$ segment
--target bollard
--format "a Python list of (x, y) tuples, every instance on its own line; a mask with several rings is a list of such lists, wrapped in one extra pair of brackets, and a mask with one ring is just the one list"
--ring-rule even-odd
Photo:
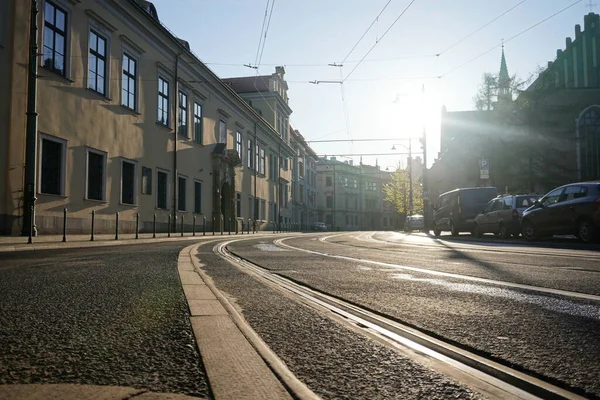
[(219, 219), (220, 221), (220, 234), (223, 235), (224, 233), (224, 219), (223, 215), (220, 215)]
[(63, 235), (62, 242), (66, 242), (67, 241), (66, 237), (67, 223), (67, 208), (64, 208), (63, 213)]
[(215, 233), (215, 218), (213, 215), (212, 220), (212, 234), (214, 237)]
[(184, 217), (182, 214), (181, 219), (181, 237), (185, 236), (184, 235)]
[[(244, 232), (244, 223), (243, 216), (240, 221), (241, 225), (241, 233), (243, 236)], [(237, 229), (237, 224), (236, 227)]]
[(90, 241), (94, 241), (94, 230), (95, 214), (95, 210), (92, 210), (91, 215), (92, 213), (91, 226), (91, 236)]
[(170, 239), (171, 235), (171, 216), (169, 213), (168, 220), (168, 236)]
[(256, 220), (257, 222), (256, 218), (254, 221), (253, 219), (253, 234), (257, 233), (256, 232)]
[(196, 236), (196, 216), (193, 216), (193, 236)]
[(275, 222), (273, 221), (270, 222), (273, 224), (273, 233), (276, 233), (276, 229)]
[(32, 239), (33, 235), (34, 223), (34, 206), (31, 206), (30, 209), (30, 216), (31, 214), (30, 221), (30, 227), (28, 239), (28, 244), (32, 244), (33, 243)]
[(135, 239), (139, 239), (139, 213), (140, 212), (136, 213), (136, 232)]
[[(235, 222), (235, 234), (237, 235), (239, 232), (239, 222), (236, 217)], [(243, 226), (242, 228), (242, 233), (243, 231)], [(243, 224), (243, 221), (242, 222)]]
[(248, 221), (247, 234), (250, 234), (250, 230), (251, 220), (249, 217)]
[(228, 234), (231, 235), (231, 219), (229, 216), (228, 221)]
[(156, 214), (154, 214), (153, 217), (153, 238), (156, 238)]
[(118, 240), (118, 235), (119, 219), (119, 212), (116, 212), (116, 216), (115, 233), (115, 240)]
[(207, 235), (206, 234), (206, 218), (207, 217), (203, 216), (203, 236)]
[(174, 215), (173, 226), (173, 234), (176, 234), (177, 232), (177, 222), (178, 218), (177, 214)]

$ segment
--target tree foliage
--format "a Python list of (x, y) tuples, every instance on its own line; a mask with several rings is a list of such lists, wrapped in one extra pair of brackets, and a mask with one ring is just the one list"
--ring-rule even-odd
[[(410, 180), (409, 171), (398, 168), (391, 176), (390, 180), (384, 188), (385, 200), (393, 204), (396, 211), (402, 214), (407, 215), (411, 213), (410, 206)], [(412, 213), (422, 213), (423, 207), (423, 189), (420, 181), (413, 176), (412, 183), (412, 192), (413, 206)]]

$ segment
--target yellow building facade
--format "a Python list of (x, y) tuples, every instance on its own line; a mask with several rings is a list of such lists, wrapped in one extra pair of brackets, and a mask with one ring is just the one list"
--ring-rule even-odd
[[(209, 230), (214, 219), (216, 228), (247, 229), (248, 219), (258, 220), (257, 229), (271, 229), (270, 221), (284, 221), (291, 213), (287, 207), (291, 169), (286, 161), (293, 155), (288, 138), (278, 129), (276, 116), (263, 117), (257, 105), (269, 103), (268, 96), (279, 96), (279, 107), (290, 114), (287, 104), (287, 87), (281, 73), (267, 77), (267, 86), (278, 89), (257, 94), (254, 104), (220, 79), (191, 52), (188, 43), (174, 36), (160, 21), (152, 3), (140, 0), (5, 0), (0, 5), (0, 86), (0, 234), (18, 234), (23, 232), (25, 189), (29, 35), (32, 3), (37, 3), (37, 118), (35, 162), (35, 221), (38, 234), (61, 233), (64, 209), (68, 209), (68, 232), (73, 233), (90, 233), (93, 212), (96, 232), (114, 232), (118, 212), (120, 232), (134, 232), (138, 215), (140, 232), (153, 230), (166, 231), (169, 219), (180, 229), (182, 218), (185, 231), (190, 231), (195, 216), (198, 230), (205, 221)], [(277, 167), (270, 167), (270, 156), (277, 155)]]

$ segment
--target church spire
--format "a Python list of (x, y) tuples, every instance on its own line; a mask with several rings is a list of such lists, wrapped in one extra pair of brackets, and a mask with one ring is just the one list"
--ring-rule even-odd
[(512, 97), (510, 85), (510, 77), (508, 71), (504, 50), (504, 43), (502, 43), (502, 50), (501, 63), (499, 75), (498, 80), (498, 86), (499, 90), (498, 93), (498, 100), (512, 100)]

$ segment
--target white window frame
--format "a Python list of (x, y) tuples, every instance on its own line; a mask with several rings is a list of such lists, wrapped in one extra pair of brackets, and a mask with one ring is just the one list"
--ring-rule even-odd
[[(94, 20), (90, 18), (88, 29), (88, 47), (87, 52), (88, 56), (87, 61), (87, 66), (85, 74), (86, 76), (86, 88), (97, 93), (98, 94), (107, 98), (110, 98), (110, 67), (111, 57), (110, 59), (111, 51), (111, 35), (110, 30), (105, 27)], [(91, 34), (93, 30), (95, 35), (105, 40), (105, 44), (104, 87), (104, 93), (100, 92), (99, 90), (90, 88), (89, 84), (90, 74), (90, 67), (91, 57), (89, 56), (91, 51)]]
[[(188, 94), (183, 90), (179, 90), (177, 96), (178, 94), (177, 114), (178, 118), (177, 119), (177, 131), (178, 135), (182, 137), (189, 138), (190, 119), (189, 116), (190, 115), (189, 98)], [(186, 123), (184, 132), (180, 132), (181, 116), (182, 115), (181, 111), (184, 110), (185, 117), (186, 119)], [(181, 108), (182, 104), (181, 97), (185, 97), (185, 108)]]
[[(91, 201), (106, 202), (107, 197), (106, 188), (107, 162), (108, 158), (107, 156), (107, 152), (102, 151), (94, 148), (86, 147), (86, 154), (85, 177), (85, 199)], [(97, 154), (103, 156), (104, 160), (103, 165), (102, 190), (102, 194), (101, 199), (91, 199), (88, 197), (89, 181), (89, 154), (91, 153)]]
[[(121, 157), (120, 168), (120, 204), (132, 206), (138, 206), (138, 194), (137, 190), (138, 180), (138, 162), (134, 160)], [(134, 168), (133, 187), (133, 203), (127, 203), (123, 202), (123, 164), (125, 163), (133, 164)]]
[[(121, 62), (120, 77), (121, 75), (120, 95), (121, 99), (120, 104), (125, 107), (132, 110), (137, 111), (139, 110), (139, 56), (137, 56), (127, 48), (123, 47), (121, 54)], [(123, 86), (124, 66), (124, 57), (126, 56), (135, 62), (135, 73), (133, 78), (134, 80), (134, 85), (133, 93), (134, 91), (133, 108), (129, 104), (125, 104), (125, 100), (123, 96), (123, 92), (124, 88)]]
[[(169, 210), (170, 205), (169, 202), (170, 184), (169, 186), (170, 171), (160, 168), (156, 168), (156, 177), (155, 204), (155, 208), (158, 209), (162, 209)], [(159, 181), (158, 177), (159, 173), (167, 174), (166, 175), (166, 203), (164, 208), (159, 207), (158, 202), (159, 194)]]
[[(38, 146), (39, 150), (38, 159), (38, 174), (37, 187), (38, 185), (37, 193), (52, 196), (62, 196), (66, 197), (66, 168), (67, 164), (66, 159), (67, 144), (67, 140), (56, 137), (50, 135), (39, 133), (38, 136)], [(62, 145), (61, 173), (60, 180), (60, 194), (51, 194), (42, 192), (42, 166), (43, 144), (43, 140), (46, 140), (58, 143)]]
[[(203, 114), (203, 103), (196, 99), (193, 104), (193, 108), (192, 112), (193, 116), (193, 139), (196, 143), (203, 144), (204, 140), (204, 132), (203, 121), (204, 123)], [(196, 118), (198, 115), (200, 119), (199, 130), (199, 136), (196, 127)], [(200, 111), (200, 115), (196, 114), (196, 109), (198, 105)]]
[[(222, 143), (227, 144), (227, 120), (224, 118), (219, 118), (219, 122), (217, 126), (218, 132), (217, 144), (218, 143)], [(221, 127), (224, 126), (224, 131), (223, 133)], [(224, 137), (221, 136), (224, 135)]]
[(236, 143), (235, 145), (242, 165), (243, 167), (243, 156), (244, 158), (243, 151), (243, 134), (240, 130), (236, 131)]
[(43, 54), (39, 59), (39, 65), (46, 70), (68, 79), (69, 79), (71, 71), (70, 65), (71, 51), (70, 52), (71, 40), (71, 29), (73, 12), (72, 7), (68, 2), (61, 0), (43, 0), (42, 4), (40, 4), (38, 26), (40, 27), (39, 32), (39, 45), (40, 53), (44, 53), (44, 43), (45, 11), (45, 6), (48, 1), (55, 6), (60, 8), (64, 12), (66, 17), (65, 34), (64, 66), (65, 70), (64, 75), (44, 67), (44, 59)]
[[(177, 185), (177, 210), (180, 212), (187, 212), (188, 205), (187, 198), (187, 187), (188, 177), (184, 175), (180, 174), (178, 174)], [(182, 178), (185, 182), (184, 189), (184, 196), (180, 196), (180, 187), (181, 189), (180, 181)], [(183, 208), (180, 208), (180, 204), (182, 200), (183, 198)]]
[[(171, 81), (167, 78), (163, 74), (159, 73), (157, 83), (158, 83), (157, 88), (156, 96), (157, 102), (156, 108), (157, 116), (156, 120), (158, 124), (166, 127), (170, 127), (171, 119), (170, 110), (171, 112), (171, 102), (172, 100), (170, 95), (171, 91)], [(160, 105), (158, 101), (159, 96), (163, 97), (162, 96), (160, 90), (160, 81), (162, 80), (167, 83), (167, 95), (166, 93), (167, 103), (166, 112), (167, 118), (165, 122), (161, 122), (159, 109)]]

